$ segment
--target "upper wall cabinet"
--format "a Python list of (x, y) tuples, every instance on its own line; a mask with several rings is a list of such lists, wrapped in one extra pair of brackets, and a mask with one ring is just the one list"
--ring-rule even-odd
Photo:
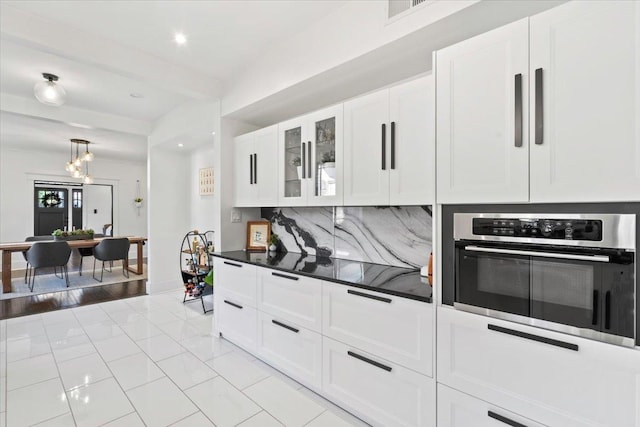
[(294, 119), (279, 124), (278, 152), (279, 166), (277, 190), (280, 206), (321, 206), (342, 205), (343, 189), (342, 173), (343, 169), (343, 114), (342, 105), (337, 105)]
[(235, 180), (235, 206), (239, 207), (262, 206), (277, 206), (277, 170), (278, 158), (277, 154), (278, 140), (278, 127), (275, 125), (246, 134), (234, 138)]
[(640, 1), (590, 2), (572, 2), (532, 17), (530, 21), (530, 74), (529, 89), (531, 94), (530, 137), (531, 174), (530, 197), (533, 202), (591, 201), (640, 201)]
[(434, 177), (435, 135), (434, 88), (432, 76), (426, 76), (400, 85), (351, 100), (344, 104), (345, 132), (345, 184), (344, 205), (434, 204)]
[(528, 19), (524, 19), (457, 44), (437, 52), (436, 62), (437, 88), (437, 127), (438, 203), (528, 202), (528, 140), (527, 136), (528, 28)]
[(437, 53), (438, 199), (440, 203), (517, 202), (592, 202), (640, 200), (640, 90), (640, 67), (637, 59), (640, 55), (640, 3), (636, 2), (571, 2), (447, 48)]

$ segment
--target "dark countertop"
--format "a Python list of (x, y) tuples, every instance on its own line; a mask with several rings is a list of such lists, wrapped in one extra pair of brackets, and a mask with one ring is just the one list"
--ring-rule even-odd
[(432, 299), (432, 288), (427, 282), (426, 278), (420, 276), (418, 269), (397, 267), (336, 258), (311, 256), (298, 253), (273, 253), (259, 252), (230, 251), (226, 252), (216, 252), (212, 256), (298, 274), (318, 279), (352, 286), (430, 303)]

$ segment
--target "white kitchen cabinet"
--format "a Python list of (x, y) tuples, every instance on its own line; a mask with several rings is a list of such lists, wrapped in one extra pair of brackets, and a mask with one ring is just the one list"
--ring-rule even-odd
[[(589, 1), (568, 3), (530, 18), (530, 77), (529, 86), (531, 97), (530, 157), (531, 167), (530, 196), (532, 202), (627, 201), (640, 201), (640, 74), (640, 3), (636, 1)], [(543, 98), (537, 97), (540, 90)]]
[(408, 368), (429, 376), (433, 376), (434, 315), (433, 306), (427, 303), (342, 285), (323, 282), (323, 334), (332, 338), (357, 347), (390, 361), (400, 364)]
[(321, 281), (307, 277), (264, 268), (258, 268), (257, 304), (258, 309), (264, 312), (320, 333), (322, 325), (322, 290)]
[(215, 299), (216, 327), (218, 331), (225, 338), (248, 351), (255, 353), (257, 340), (257, 313), (256, 309), (245, 304), (223, 289), (217, 289)]
[(309, 387), (319, 390), (322, 384), (322, 339), (321, 335), (280, 317), (258, 311), (257, 354), (260, 358)]
[(278, 157), (277, 153), (278, 141), (278, 127), (274, 125), (234, 138), (234, 146), (235, 186), (234, 190), (236, 207), (252, 207), (273, 206), (277, 205), (278, 198), (277, 187), (277, 167)]
[(489, 403), (453, 389), (439, 383), (437, 386), (437, 425), (440, 427), (504, 427), (508, 425), (514, 426), (533, 427), (543, 427), (543, 425), (496, 406)]
[(640, 92), (636, 89), (640, 84), (640, 67), (637, 60), (640, 55), (640, 3), (635, 1), (573, 1), (438, 51), (436, 60), (437, 80), (438, 203), (570, 202), (640, 201)]
[(381, 426), (436, 426), (436, 389), (435, 380), (351, 346), (323, 336), (323, 391), (339, 405), (354, 412), (372, 425)]
[(528, 169), (528, 49), (528, 19), (524, 19), (437, 51), (436, 57), (437, 95), (437, 179), (438, 203), (479, 203), (524, 202), (529, 200)]
[(344, 205), (432, 204), (434, 200), (434, 158), (435, 154), (434, 127), (435, 115), (433, 101), (434, 94), (433, 77), (430, 75), (348, 101), (344, 105), (344, 180), (345, 186)]
[(640, 351), (559, 333), (442, 307), (438, 309), (437, 342), (437, 377), (439, 382), (525, 417), (531, 418), (544, 425), (569, 427), (574, 426), (639, 426), (640, 420)]
[(283, 122), (278, 125), (279, 131), (278, 156), (280, 161), (277, 186), (279, 206), (320, 206), (343, 205), (343, 112), (341, 104)]
[(227, 295), (234, 298), (234, 301), (256, 308), (256, 267), (252, 265), (220, 258), (214, 258), (214, 273), (216, 289), (223, 289)]

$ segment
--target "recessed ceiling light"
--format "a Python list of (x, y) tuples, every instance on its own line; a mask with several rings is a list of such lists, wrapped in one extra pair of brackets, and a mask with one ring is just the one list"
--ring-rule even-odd
[(181, 142), (180, 144), (179, 142), (178, 147), (182, 147), (181, 148), (184, 146)]
[(130, 93), (129, 96), (133, 98), (144, 98), (144, 95), (140, 93), (134, 92), (132, 93)]
[(211, 134), (214, 135), (217, 133), (214, 131), (212, 131)]
[(175, 42), (179, 45), (184, 45), (187, 41), (187, 40), (186, 36), (182, 33), (176, 33), (174, 37)]

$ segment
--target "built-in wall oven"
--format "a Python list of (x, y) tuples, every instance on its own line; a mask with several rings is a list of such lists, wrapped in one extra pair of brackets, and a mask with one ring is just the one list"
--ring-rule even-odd
[(636, 215), (630, 214), (492, 214), (454, 213), (453, 233), (455, 242), (455, 289), (453, 305), (458, 309), (533, 325), (625, 346), (634, 346), (636, 334), (636, 277)]

